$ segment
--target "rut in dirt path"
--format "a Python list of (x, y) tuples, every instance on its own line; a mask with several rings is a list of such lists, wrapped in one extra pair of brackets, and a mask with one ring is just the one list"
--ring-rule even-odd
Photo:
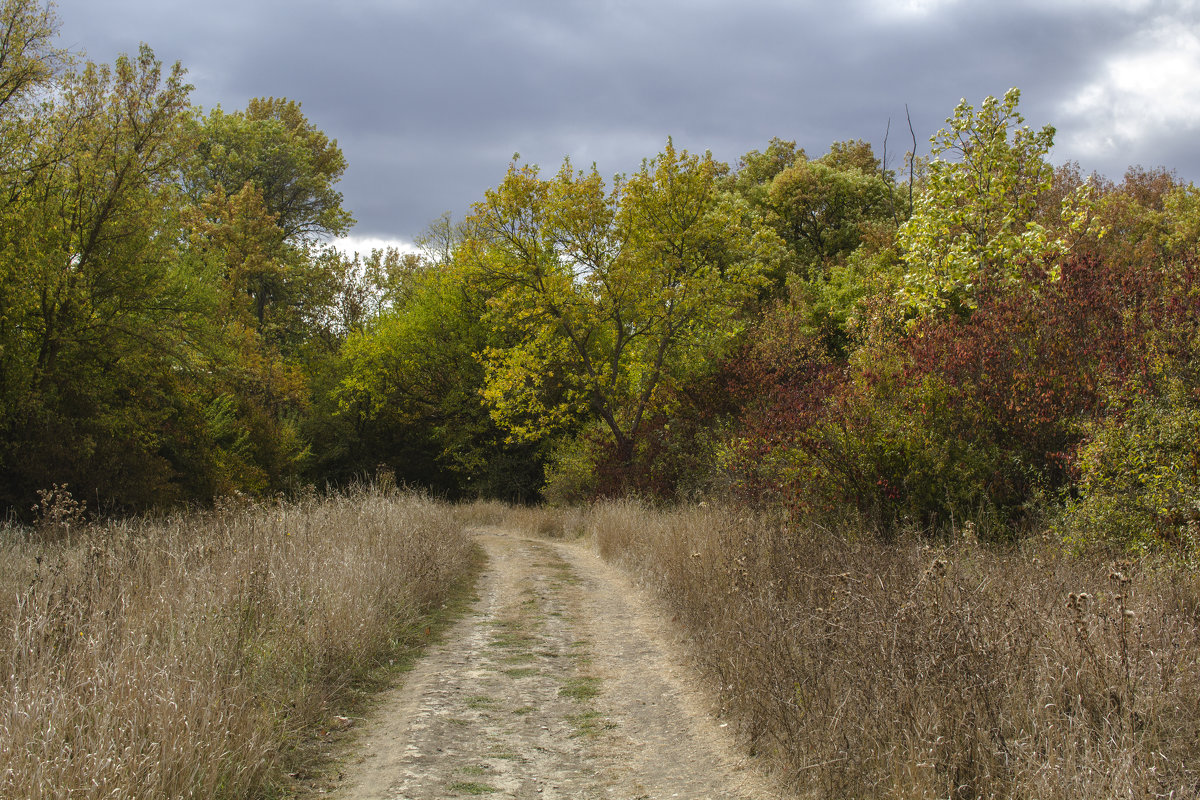
[(346, 767), (347, 783), (333, 794), (342, 800), (422, 800), (477, 796), (512, 798), (611, 798), (636, 800), (776, 797), (759, 776), (736, 757), (721, 725), (705, 713), (704, 701), (693, 689), (696, 678), (680, 664), (666, 628), (644, 607), (638, 593), (623, 576), (580, 545), (532, 540), (502, 531), (480, 531), (477, 538), (489, 557), (473, 609), (372, 714)]

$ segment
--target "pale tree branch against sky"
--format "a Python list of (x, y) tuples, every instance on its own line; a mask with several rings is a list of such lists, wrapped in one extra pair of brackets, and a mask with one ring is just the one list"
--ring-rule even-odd
[(895, 168), (910, 145), (904, 105), (910, 108), (921, 154), (961, 97), (974, 104), (1013, 86), (1022, 88), (1022, 111), (1031, 125), (1055, 124), (1059, 131), (1052, 157), (1119, 180), (1128, 165), (1173, 167), (1184, 180), (1200, 181), (1200, 0), (738, 0), (513, 0), (207, 0), (58, 0), (63, 44), (101, 62), (148, 43), (165, 62), (182, 61), (201, 106), (240, 110), (252, 96), (284, 96), (301, 102), (308, 117), (342, 146), (350, 166), (340, 188), (357, 220), (358, 241), (410, 240), (444, 211), (460, 219), (487, 188), (498, 184), (514, 151), (552, 171), (567, 154), (580, 167), (596, 161), (602, 173), (631, 172), (673, 136), (677, 145), (731, 162), (777, 135), (820, 155), (834, 139), (864, 138), (880, 151), (890, 118), (888, 157)]

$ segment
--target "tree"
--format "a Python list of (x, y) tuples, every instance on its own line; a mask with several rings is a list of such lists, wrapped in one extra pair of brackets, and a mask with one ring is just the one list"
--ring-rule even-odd
[(298, 103), (282, 99), (253, 99), (244, 112), (227, 114), (217, 107), (204, 118), (196, 131), (196, 155), (185, 174), (185, 184), (200, 214), (191, 227), (202, 235), (193, 241), (208, 260), (217, 260), (227, 295), (227, 312), (248, 313), (247, 321), (267, 344), (290, 356), (312, 338), (336, 326), (336, 304), (355, 301), (346, 295), (346, 263), (316, 245), (320, 237), (344, 234), (354, 220), (341, 206), (341, 195), (333, 187), (345, 170), (346, 160), (337, 145), (305, 118)]
[(866, 143), (835, 143), (828, 155), (815, 161), (800, 158), (770, 180), (765, 203), (776, 229), (795, 254), (799, 271), (804, 275), (822, 274), (857, 248), (868, 225), (892, 218), (892, 188), (880, 173), (878, 164)]
[(491, 418), (481, 396), (485, 370), (477, 355), (500, 342), (486, 320), (486, 298), (476, 290), (461, 267), (449, 261), (439, 265), (430, 264), (412, 276), (404, 303), (384, 309), (365, 329), (350, 336), (343, 351), (343, 378), (336, 392), (339, 419), (352, 425), (355, 433), (344, 438), (355, 450), (343, 456), (361, 470), (386, 462), (399, 477), (460, 496), (495, 496), (524, 501), (534, 496), (542, 477), (537, 443), (506, 443), (504, 433)]
[(1017, 110), (1020, 94), (1014, 87), (1000, 99), (986, 97), (978, 112), (963, 99), (947, 122), (949, 126), (932, 137), (933, 157), (911, 218), (900, 228), (899, 240), (907, 270), (900, 300), (917, 315), (948, 308), (973, 309), (977, 290), (983, 278), (1014, 284), (1022, 279), (1024, 262), (1048, 259), (1064, 254), (1070, 247), (1070, 235), (1087, 224), (1087, 186), (1083, 186), (1062, 202), (1062, 227), (1049, 229), (1036, 220), (1040, 196), (1051, 188), (1055, 171), (1045, 159), (1056, 133), (1052, 125), (1033, 132)]
[(28, 150), (37, 120), (30, 107), (39, 89), (47, 85), (67, 60), (65, 52), (52, 44), (57, 31), (58, 21), (51, 6), (38, 0), (4, 0), (0, 5), (0, 176), (27, 170), (30, 165), (22, 155), (28, 156)]
[(20, 181), (8, 183), (0, 236), (4, 339), (0, 347), (0, 424), (3, 428), (0, 468), (9, 501), (57, 481), (94, 489), (119, 500), (144, 504), (169, 483), (173, 473), (164, 455), (176, 438), (189, 436), (190, 412), (179, 386), (193, 365), (193, 348), (202, 335), (209, 309), (205, 282), (179, 262), (178, 173), (186, 147), (183, 127), (190, 89), (178, 64), (164, 76), (161, 64), (145, 46), (134, 59), (123, 55), (112, 68), (90, 64), (61, 78), (32, 142)]
[(664, 407), (666, 388), (698, 369), (730, 342), (740, 328), (739, 310), (763, 285), (763, 273), (779, 254), (778, 241), (740, 199), (717, 192), (717, 179), (724, 168), (709, 155), (699, 156), (676, 150), (669, 140), (665, 151), (609, 190), (595, 170), (575, 172), (568, 160), (553, 180), (540, 179), (537, 167), (513, 165), (503, 183), (476, 205), (464, 254), (489, 291), (490, 321), (506, 333), (510, 344), (485, 350), (486, 384), (483, 392), (495, 418), (518, 440), (536, 440), (554, 432), (569, 431), (587, 419), (597, 420), (627, 459), (647, 414)]
[(736, 170), (731, 174), (723, 176), (719, 183), (723, 190), (730, 191), (745, 197), (753, 204), (763, 202), (766, 188), (775, 177), (798, 161), (807, 158), (803, 148), (797, 148), (795, 141), (783, 140), (776, 137), (770, 140), (765, 152), (751, 150), (740, 158)]
[(293, 243), (318, 237), (343, 235), (355, 221), (341, 205), (342, 195), (334, 189), (348, 165), (339, 147), (303, 115), (300, 104), (280, 97), (251, 100), (244, 112), (226, 113), (218, 106), (200, 124), (195, 158), (188, 175), (189, 190), (197, 201), (218, 186), (232, 196), (250, 182), (260, 190), (267, 213), (274, 215), (285, 240)]
[(51, 45), (59, 24), (51, 7), (38, 0), (5, 0), (0, 9), (0, 109), (18, 100), (32, 88), (45, 82), (52, 76), (63, 57), (62, 51)]

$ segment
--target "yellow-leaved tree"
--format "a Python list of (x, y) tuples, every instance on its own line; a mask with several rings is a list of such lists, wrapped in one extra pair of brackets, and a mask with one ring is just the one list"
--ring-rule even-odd
[(536, 440), (593, 420), (606, 429), (622, 458), (631, 458), (637, 434), (649, 415), (669, 409), (670, 389), (722, 351), (742, 327), (742, 309), (764, 283), (764, 275), (780, 255), (780, 244), (773, 231), (755, 217), (744, 202), (717, 189), (717, 179), (726, 168), (707, 154), (700, 156), (677, 150), (669, 140), (664, 151), (627, 179), (617, 178), (610, 189), (595, 170), (577, 172), (567, 160), (554, 178), (544, 180), (534, 166), (512, 164), (504, 181), (475, 206), (463, 254), (489, 297), (489, 318), (505, 345), (488, 347), (481, 355), (486, 369), (484, 396), (494, 418), (516, 440)]

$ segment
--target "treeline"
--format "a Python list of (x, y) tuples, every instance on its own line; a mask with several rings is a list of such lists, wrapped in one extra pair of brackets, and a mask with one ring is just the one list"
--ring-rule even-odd
[(573, 501), (630, 493), (664, 499), (721, 496), (804, 515), (858, 515), (886, 535), (904, 526), (956, 528), (966, 521), (990, 537), (1054, 525), (1068, 538), (1193, 549), (1200, 520), (1197, 249), (1200, 193), (1165, 170), (1131, 169), (1120, 184), (1047, 161), (1055, 131), (1024, 126), (1017, 92), (956, 108), (925, 159), (908, 154), (898, 174), (863, 141), (837, 142), (819, 156), (778, 138), (730, 166), (673, 146), (610, 181), (566, 161), (553, 176), (518, 160), (460, 223), (444, 216), (422, 238), (423, 254), (347, 258), (320, 244), (353, 223), (334, 187), (347, 165), (339, 149), (289, 101), (267, 99), (234, 113), (192, 107), (180, 68), (165, 72), (147, 49), (110, 67), (73, 64), (53, 46), (53, 20), (31, 0), (5, 0), (11, 30), (0, 65), (4, 208), (0, 312), (0, 504), (23, 510), (56, 482), (103, 508), (122, 510), (342, 481), (378, 469), (449, 495)]
[[(803, 517), (856, 518), (887, 537), (901, 529), (970, 530), (987, 539), (1053, 531), (1075, 543), (1195, 550), (1200, 519), (1200, 413), (1197, 262), (1200, 192), (1165, 170), (1131, 169), (1120, 184), (1047, 162), (1054, 129), (1030, 130), (1018, 111), (1019, 91), (972, 106), (962, 102), (933, 141), (931, 159), (908, 158), (899, 177), (862, 141), (837, 142), (817, 157), (781, 139), (742, 157), (735, 168), (672, 146), (612, 183), (567, 161), (551, 178), (520, 162), (453, 230), (443, 224), (444, 255), (415, 276), (410, 294), (349, 339), (346, 392), (377, 423), (410, 409), (457, 422), (432, 429), (447, 458), (479, 453), (478, 466), (492, 463), (497, 425), (510, 446), (524, 444), (545, 464), (544, 497), (569, 502), (630, 493), (667, 500), (721, 496)], [(452, 374), (454, 389), (429, 385)]]
[(406, 267), (395, 252), (354, 261), (321, 244), (353, 223), (334, 187), (347, 166), (341, 150), (288, 99), (255, 99), (244, 111), (202, 110), (191, 104), (182, 68), (164, 68), (147, 47), (108, 66), (81, 62), (55, 46), (56, 17), (40, 0), (5, 0), (0, 7), (0, 341), (0, 507), (28, 517), (38, 491), (64, 484), (93, 510), (121, 513), (234, 493), (266, 494), (327, 476), (341, 478), (375, 456), (356, 454), (353, 425), (336, 414), (341, 347), (350, 331), (363, 325), (386, 300), (392, 278)]

